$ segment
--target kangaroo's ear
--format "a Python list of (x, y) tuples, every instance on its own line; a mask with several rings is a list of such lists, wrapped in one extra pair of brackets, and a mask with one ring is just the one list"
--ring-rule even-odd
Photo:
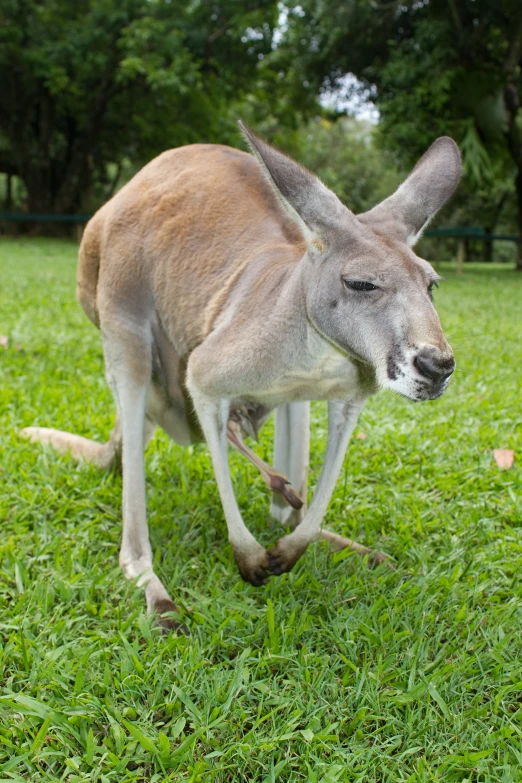
[(342, 204), (335, 194), (326, 187), (317, 177), (300, 165), (262, 140), (250, 131), (240, 120), (240, 128), (252, 152), (261, 166), (277, 197), (289, 216), (299, 225), (308, 244), (317, 247), (321, 247), (321, 236), (327, 233), (328, 227), (333, 227), (348, 216), (354, 217), (352, 213)]
[(460, 151), (456, 143), (450, 137), (440, 137), (430, 147), (419, 160), (408, 177), (393, 195), (386, 199), (371, 210), (358, 216), (359, 220), (383, 233), (394, 237), (410, 245), (415, 244), (432, 218), (441, 208), (453, 193), (460, 179), (462, 167)]

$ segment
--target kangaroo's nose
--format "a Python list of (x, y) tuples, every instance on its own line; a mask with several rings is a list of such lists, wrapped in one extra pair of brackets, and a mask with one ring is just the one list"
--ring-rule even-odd
[(414, 359), (413, 363), (418, 372), (425, 377), (437, 383), (441, 383), (451, 376), (454, 371), (456, 364), (452, 355), (443, 354), (431, 348), (427, 348), (420, 351)]

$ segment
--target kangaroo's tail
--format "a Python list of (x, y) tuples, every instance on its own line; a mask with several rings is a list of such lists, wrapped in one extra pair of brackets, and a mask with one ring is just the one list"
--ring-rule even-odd
[(19, 432), (20, 436), (34, 442), (50, 445), (60, 453), (70, 453), (72, 457), (78, 460), (82, 459), (104, 470), (118, 470), (121, 466), (121, 430), (118, 419), (109, 439), (104, 445), (78, 435), (44, 427), (26, 427)]

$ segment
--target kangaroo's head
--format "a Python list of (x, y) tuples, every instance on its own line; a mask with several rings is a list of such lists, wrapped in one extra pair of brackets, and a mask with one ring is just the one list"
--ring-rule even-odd
[(307, 251), (303, 259), (307, 318), (325, 338), (347, 354), (373, 366), (379, 387), (392, 389), (413, 400), (434, 399), (443, 393), (455, 368), (455, 362), (432, 301), (432, 289), (439, 277), (429, 263), (415, 255), (411, 249), (428, 223), (456, 189), (461, 173), (461, 159), (457, 144), (447, 136), (437, 139), (418, 162), (408, 177), (394, 194), (369, 211), (356, 216), (314, 175), (242, 127), (250, 146), (268, 177), (283, 208), (299, 225), (307, 242)]

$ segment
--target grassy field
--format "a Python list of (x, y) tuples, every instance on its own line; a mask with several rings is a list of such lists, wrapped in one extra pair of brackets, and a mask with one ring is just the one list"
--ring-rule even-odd
[[(0, 781), (118, 781), (258, 782), (417, 781), (509, 782), (522, 780), (522, 644), (521, 640), (522, 476), (520, 459), (510, 471), (497, 469), (491, 450), (512, 447), (520, 456), (522, 439), (522, 276), (498, 267), (474, 267), (458, 278), (443, 264), (446, 280), (435, 299), (459, 365), (448, 393), (441, 400), (416, 405), (384, 393), (368, 403), (357, 430), (367, 438), (353, 439), (326, 522), (331, 528), (393, 555), (398, 570), (370, 570), (354, 554), (330, 554), (325, 543), (310, 549), (292, 572), (258, 589), (242, 583), (236, 571), (206, 448), (183, 449), (158, 433), (147, 450), (149, 520), (157, 571), (180, 606), (191, 635), (162, 637), (145, 614), (141, 592), (123, 580), (118, 567), (121, 479), (19, 440), (16, 433), (23, 426), (41, 423), (105, 440), (113, 422), (113, 404), (103, 376), (100, 338), (74, 301), (75, 245), (52, 240), (3, 241), (0, 245), (0, 334), (9, 337), (9, 347), (0, 349), (1, 462), (0, 617)], [(268, 518), (268, 495), (254, 468), (232, 454), (234, 479), (248, 525), (264, 543), (275, 542), (281, 531)], [(314, 407), (312, 486), (317, 478), (326, 437), (324, 408)], [(269, 458), (271, 427), (266, 426), (259, 452)]]

